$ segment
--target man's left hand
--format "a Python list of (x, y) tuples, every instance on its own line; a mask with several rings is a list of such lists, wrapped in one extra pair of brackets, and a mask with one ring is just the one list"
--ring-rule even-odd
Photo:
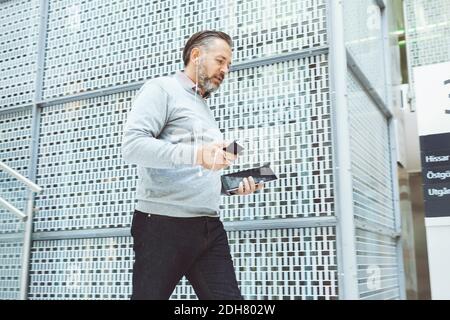
[(262, 190), (264, 187), (264, 182), (262, 181), (258, 184), (256, 184), (254, 180), (251, 176), (247, 178), (245, 178), (240, 182), (239, 187), (239, 188), (235, 194), (238, 195), (248, 195), (254, 193), (255, 191)]

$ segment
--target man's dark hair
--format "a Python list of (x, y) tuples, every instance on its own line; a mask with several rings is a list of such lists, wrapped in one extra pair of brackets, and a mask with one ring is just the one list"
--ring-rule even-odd
[(225, 41), (232, 47), (232, 41), (229, 35), (223, 32), (212, 30), (201, 31), (196, 33), (190, 37), (188, 41), (187, 41), (183, 50), (183, 58), (184, 66), (187, 66), (189, 62), (191, 52), (193, 48), (198, 47), (206, 47), (212, 40), (217, 39), (221, 39)]

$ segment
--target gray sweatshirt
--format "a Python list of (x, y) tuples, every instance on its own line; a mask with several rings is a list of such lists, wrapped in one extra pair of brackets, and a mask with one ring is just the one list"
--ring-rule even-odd
[(137, 200), (136, 209), (143, 212), (177, 217), (218, 216), (221, 192), (220, 171), (207, 170), (199, 166), (195, 166), (197, 145), (217, 141), (222, 141), (223, 137), (213, 116), (203, 97), (199, 93), (195, 96), (195, 84), (180, 70), (176, 75), (152, 79), (146, 82), (137, 94), (134, 100), (125, 125), (122, 146), (122, 152), (123, 158), (126, 162), (137, 165), (138, 179), (136, 196)]

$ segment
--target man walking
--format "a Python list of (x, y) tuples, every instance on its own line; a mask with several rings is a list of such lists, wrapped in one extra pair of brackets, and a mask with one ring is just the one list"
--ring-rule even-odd
[[(184, 70), (172, 76), (156, 78), (146, 82), (138, 93), (134, 101), (125, 126), (122, 147), (123, 158), (127, 162), (137, 165), (139, 178), (136, 195), (137, 203), (133, 218), (131, 230), (134, 241), (135, 262), (133, 268), (133, 282), (132, 299), (168, 299), (181, 278), (185, 276), (192, 285), (199, 299), (242, 299), (237, 282), (226, 233), (219, 217), (220, 196), (224, 193), (220, 180), (221, 170), (229, 166), (238, 157), (223, 150), (229, 142), (224, 141), (213, 115), (206, 103), (208, 97), (219, 88), (230, 68), (232, 52), (232, 40), (226, 33), (215, 31), (203, 31), (195, 34), (187, 41), (183, 51)], [(247, 195), (263, 188), (263, 183), (257, 184), (251, 176), (242, 181), (236, 194)]]

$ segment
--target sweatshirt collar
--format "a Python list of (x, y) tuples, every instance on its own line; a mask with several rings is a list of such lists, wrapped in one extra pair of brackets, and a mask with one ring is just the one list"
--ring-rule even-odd
[[(175, 76), (179, 81), (184, 88), (189, 92), (195, 93), (195, 84), (184, 72), (184, 70), (182, 70), (176, 72)], [(210, 97), (210, 93), (206, 93), (203, 97), (205, 99), (209, 98)], [(198, 89), (198, 93), (201, 97), (200, 91)]]

